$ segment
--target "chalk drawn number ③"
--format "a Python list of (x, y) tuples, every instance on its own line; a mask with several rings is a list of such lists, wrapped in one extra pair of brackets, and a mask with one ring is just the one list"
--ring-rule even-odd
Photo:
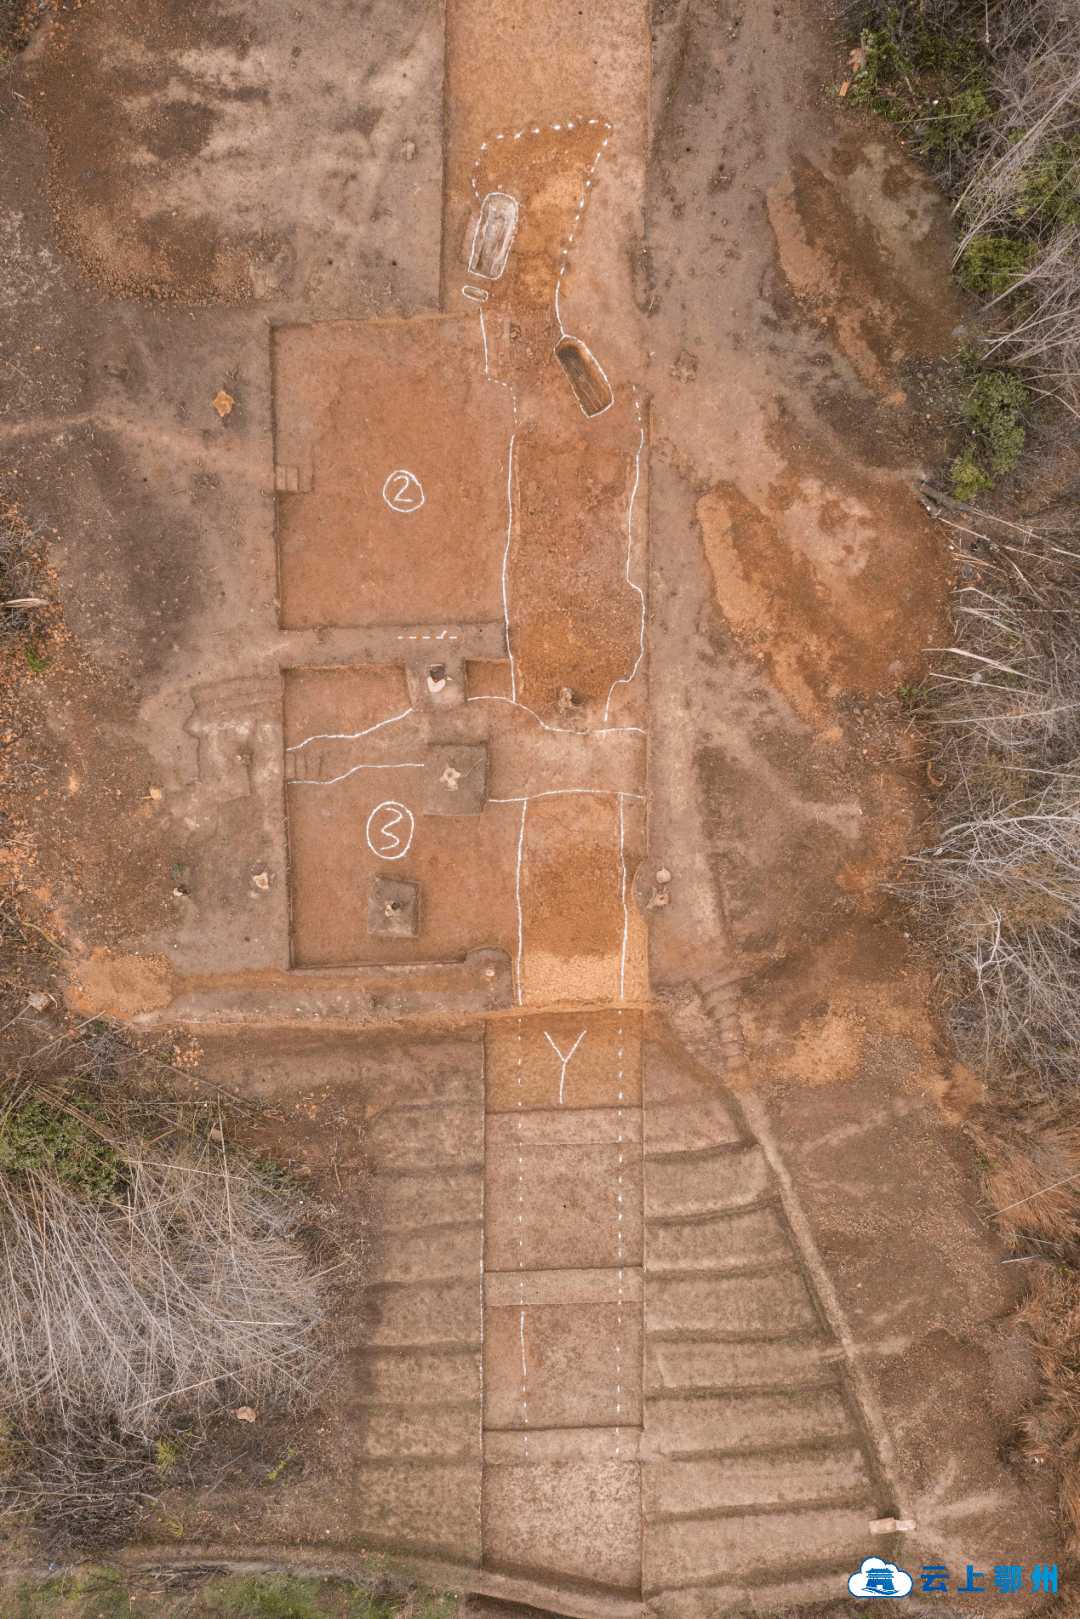
[(424, 504), (424, 494), (421, 484), (414, 474), (407, 470), (400, 469), (392, 472), (387, 479), (382, 490), (383, 498), (392, 509), (399, 512), (408, 513), (416, 510)]
[(375, 855), (383, 859), (392, 860), (403, 857), (410, 847), (414, 830), (414, 817), (407, 807), (395, 801), (385, 801), (377, 806), (370, 814), (366, 824), (366, 839), (369, 847)]

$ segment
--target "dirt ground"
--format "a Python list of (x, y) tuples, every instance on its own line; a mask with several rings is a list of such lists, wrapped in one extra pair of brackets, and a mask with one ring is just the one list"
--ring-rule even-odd
[[(881, 887), (920, 838), (934, 795), (902, 700), (940, 639), (954, 557), (915, 489), (950, 450), (934, 381), (971, 315), (950, 282), (946, 207), (891, 135), (825, 101), (840, 64), (825, 11), (776, 1), (658, 0), (644, 8), (435, 4), (77, 0), (47, 8), (1, 79), (0, 468), (4, 493), (45, 537), (57, 610), (43, 626), (41, 669), (8, 671), (2, 757), (5, 881), (26, 913), (65, 944), (70, 1006), (196, 1037), (205, 1076), (272, 1109), (247, 1137), (309, 1184), (365, 1278), (339, 1303), (340, 1376), (282, 1472), (167, 1503), (129, 1556), (282, 1553), (435, 1564), (478, 1592), (574, 1614), (768, 1612), (844, 1594), (838, 1570), (875, 1551), (907, 1566), (1063, 1562), (1049, 1482), (1007, 1459), (1009, 1435), (1036, 1382), (1026, 1339), (1009, 1321), (1023, 1284), (985, 1222), (963, 1119), (980, 1088), (949, 1050), (934, 1008), (932, 974)], [(521, 237), (506, 278), (462, 294), (481, 197), (491, 190), (525, 199)], [(611, 404), (589, 418), (551, 351), (563, 330), (595, 355)], [(525, 1361), (527, 1319), (544, 1440), (519, 1412), (514, 1330)], [(515, 1153), (536, 1247), (514, 1257)], [(869, 1519), (896, 1515), (919, 1529), (862, 1544)], [(792, 1454), (783, 1478), (745, 1453)], [(1026, 1595), (993, 1611), (1044, 1612)]]

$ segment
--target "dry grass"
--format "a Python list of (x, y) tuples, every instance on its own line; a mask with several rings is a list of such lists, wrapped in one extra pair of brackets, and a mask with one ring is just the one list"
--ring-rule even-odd
[(1080, 554), (1076, 508), (1061, 502), (1038, 533), (998, 514), (943, 512), (964, 552), (952, 634), (915, 704), (933, 777), (943, 785), (935, 813), (936, 843), (912, 855), (894, 889), (908, 898), (923, 938), (937, 958), (945, 1013), (962, 1059), (985, 1080), (986, 1103), (968, 1125), (983, 1176), (988, 1219), (1022, 1264), (1031, 1289), (1019, 1315), (1031, 1332), (1041, 1372), (1042, 1397), (1022, 1416), (1016, 1452), (1055, 1470), (1071, 1551), (1080, 1552), (1080, 803)]
[(961, 229), (956, 258), (959, 264), (977, 237), (1013, 238), (1029, 247), (1029, 265), (985, 306), (993, 325), (984, 355), (998, 355), (1032, 372), (1075, 409), (1080, 403), (1080, 203), (1080, 0), (1004, 0), (989, 21), (990, 72), (996, 115), (983, 126), (970, 156), (970, 172), (953, 205)]
[(947, 784), (937, 808), (938, 842), (910, 858), (899, 888), (917, 904), (922, 930), (940, 959), (950, 1022), (967, 1059), (1035, 1076), (1047, 1093), (1075, 1079), (1080, 1044), (1080, 632), (1075, 606), (1080, 588), (1080, 555), (1052, 539), (992, 524), (1000, 537), (980, 540), (975, 577), (958, 591), (956, 623), (943, 660), (922, 689), (919, 709), (935, 778)]
[(50, 1168), (0, 1174), (0, 1381), (6, 1409), (25, 1422), (73, 1410), (114, 1424), (119, 1433), (147, 1438), (160, 1430), (163, 1411), (195, 1419), (229, 1404), (260, 1406), (309, 1398), (320, 1362), (315, 1340), (324, 1315), (319, 1279), (295, 1238), (302, 1213), (294, 1198), (276, 1191), (243, 1159), (229, 1164), (225, 1147), (194, 1135), (170, 1149), (127, 1143), (120, 1154), (127, 1173), (112, 1196), (97, 1201), (60, 1184)]
[(318, 1394), (327, 1360), (325, 1329), (331, 1268), (309, 1242), (314, 1207), (301, 1191), (230, 1144), (223, 1109), (164, 1101), (107, 1083), (88, 1091), (85, 1080), (115, 1053), (101, 1049), (117, 1036), (98, 1031), (80, 1063), (78, 1039), (62, 1041), (66, 1072), (49, 1086), (27, 1073), (0, 1104), (0, 1515), (32, 1523), (50, 1553), (111, 1545), (127, 1537), (182, 1452), (190, 1482), (198, 1482), (197, 1456), (214, 1419), (245, 1405), (257, 1409), (262, 1433), (268, 1413), (305, 1409)]
[(1058, 1478), (1060, 1506), (1065, 1523), (1069, 1526), (1068, 1545), (1073, 1554), (1080, 1550), (1080, 1278), (1073, 1270), (1060, 1273), (1043, 1268), (1032, 1278), (1032, 1286), (1018, 1316), (1031, 1333), (1040, 1369), (1043, 1395), (1040, 1401), (1022, 1417), (1018, 1436), (1020, 1448), (1034, 1463), (1052, 1465)]

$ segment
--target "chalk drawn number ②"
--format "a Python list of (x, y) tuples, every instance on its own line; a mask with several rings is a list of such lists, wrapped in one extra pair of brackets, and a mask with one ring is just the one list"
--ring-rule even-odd
[(411, 844), (415, 824), (413, 815), (407, 807), (395, 801), (385, 801), (377, 806), (370, 814), (366, 824), (366, 839), (369, 847), (375, 855), (383, 859), (392, 860), (404, 857)]
[(416, 510), (424, 504), (424, 494), (421, 484), (414, 474), (407, 470), (400, 469), (392, 472), (387, 479), (382, 490), (383, 498), (392, 509), (399, 512), (408, 513)]

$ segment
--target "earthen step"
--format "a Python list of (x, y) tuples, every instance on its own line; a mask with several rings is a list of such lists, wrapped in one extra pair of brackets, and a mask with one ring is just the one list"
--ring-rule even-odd
[(645, 1307), (646, 1333), (707, 1332), (734, 1338), (760, 1337), (779, 1338), (812, 1329), (816, 1323), (816, 1312), (801, 1276), (794, 1268), (742, 1276), (649, 1277)]
[(691, 1461), (656, 1462), (644, 1469), (642, 1483), (644, 1516), (653, 1520), (722, 1512), (741, 1508), (826, 1504), (839, 1499), (849, 1504), (872, 1501), (872, 1486), (864, 1458), (857, 1447), (845, 1446), (830, 1450), (798, 1451)]
[(772, 1175), (762, 1150), (756, 1144), (702, 1153), (663, 1158), (651, 1157), (645, 1160), (644, 1202), (647, 1219), (711, 1213), (759, 1202), (769, 1193)]
[(482, 1224), (479, 1219), (442, 1226), (428, 1226), (412, 1232), (399, 1232), (377, 1244), (367, 1260), (366, 1271), (368, 1284), (424, 1282), (475, 1276), (482, 1252)]
[(650, 1341), (646, 1343), (644, 1372), (646, 1393), (652, 1395), (661, 1392), (716, 1392), (773, 1389), (783, 1392), (799, 1385), (835, 1386), (837, 1363), (843, 1363), (842, 1351), (827, 1340), (804, 1338), (792, 1341), (728, 1342)]
[(402, 1404), (416, 1402), (423, 1405), (464, 1403), (473, 1400), (478, 1414), (480, 1407), (481, 1375), (480, 1358), (477, 1350), (459, 1346), (446, 1348), (422, 1348), (365, 1349), (352, 1363), (356, 1369), (357, 1409), (362, 1409), (367, 1403)]
[(464, 1223), (481, 1218), (483, 1203), (483, 1177), (479, 1168), (443, 1169), (437, 1174), (418, 1172), (381, 1173), (374, 1177), (372, 1188), (373, 1215), (372, 1224), (382, 1237), (399, 1231), (420, 1231), (433, 1227)]
[(744, 1132), (718, 1097), (694, 1097), (675, 1099), (648, 1107), (645, 1113), (645, 1156), (660, 1153), (667, 1154), (695, 1150), (736, 1143), (743, 1139)]
[(353, 1506), (350, 1525), (351, 1535), (367, 1548), (382, 1547), (393, 1552), (444, 1558), (450, 1561), (480, 1562), (480, 1517), (482, 1469), (478, 1460), (443, 1462), (427, 1457), (406, 1461), (362, 1461), (355, 1469), (351, 1479)]
[(719, 1271), (748, 1266), (760, 1266), (790, 1260), (793, 1251), (791, 1241), (776, 1208), (759, 1208), (731, 1214), (699, 1216), (695, 1219), (651, 1221), (647, 1228), (646, 1251), (650, 1279), (669, 1271), (687, 1272), (693, 1270)]
[(484, 1116), (481, 1108), (473, 1104), (429, 1103), (417, 1106), (388, 1108), (365, 1121), (364, 1146), (381, 1170), (409, 1169), (437, 1171), (444, 1167), (458, 1170), (470, 1164), (482, 1169), (484, 1149)]
[(644, 1454), (654, 1456), (691, 1456), (784, 1448), (853, 1439), (848, 1414), (837, 1389), (813, 1388), (789, 1393), (761, 1393), (650, 1398), (644, 1406)]
[(366, 1405), (360, 1423), (358, 1454), (368, 1459), (399, 1460), (422, 1458), (445, 1461), (479, 1459), (478, 1406), (478, 1400), (456, 1405), (444, 1404)]
[(407, 1284), (379, 1284), (365, 1291), (365, 1306), (371, 1317), (371, 1328), (365, 1335), (365, 1342), (373, 1348), (430, 1346), (460, 1344), (478, 1348), (480, 1343), (481, 1300), (478, 1264), (475, 1277), (469, 1280)]
[(851, 1508), (826, 1508), (645, 1524), (643, 1540), (643, 1583), (646, 1594), (705, 1583), (814, 1573), (829, 1569), (855, 1571), (863, 1558), (875, 1553), (874, 1539), (869, 1535), (867, 1510)]

